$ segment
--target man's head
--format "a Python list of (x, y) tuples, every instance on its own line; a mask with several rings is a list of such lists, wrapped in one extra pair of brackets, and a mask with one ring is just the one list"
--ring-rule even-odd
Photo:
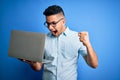
[(64, 16), (64, 11), (63, 10), (60, 6), (56, 5), (51, 5), (53, 6), (49, 6), (43, 13), (45, 16), (49, 16), (54, 15), (60, 13), (62, 13)]
[(59, 6), (55, 5), (51, 5), (53, 6), (50, 6), (46, 9), (45, 10), (43, 13), (46, 17), (46, 22), (44, 23), (52, 33), (54, 36), (59, 36), (64, 30), (65, 32), (65, 20), (64, 13), (63, 9)]

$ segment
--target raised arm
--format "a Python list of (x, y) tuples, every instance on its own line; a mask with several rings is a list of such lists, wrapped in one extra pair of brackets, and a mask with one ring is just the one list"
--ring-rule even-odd
[(98, 59), (97, 55), (92, 46), (89, 40), (89, 37), (88, 32), (82, 32), (78, 33), (79, 38), (80, 36), (80, 41), (83, 42), (84, 45), (86, 46), (88, 54), (85, 56), (84, 57), (85, 60), (87, 64), (93, 68), (96, 68), (98, 65)]

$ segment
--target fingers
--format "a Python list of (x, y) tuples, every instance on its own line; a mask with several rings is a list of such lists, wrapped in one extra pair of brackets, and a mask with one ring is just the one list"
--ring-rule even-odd
[(37, 63), (35, 62), (23, 59), (19, 59), (21, 58), (17, 59), (23, 62), (25, 62), (30, 64)]
[(19, 58), (17, 59), (23, 62), (27, 62), (26, 61), (25, 59), (21, 59)]
[(88, 36), (88, 32), (79, 32), (78, 35), (80, 37), (80, 41), (86, 40), (86, 39)]
[(84, 31), (85, 32), (80, 32), (78, 33), (79, 39), (84, 45), (87, 45), (89, 43), (89, 39), (88, 32)]
[(80, 37), (89, 35), (88, 34), (88, 32), (84, 31), (85, 32), (79, 32), (78, 35)]
[(18, 58), (18, 60), (23, 61), (21, 62), (25, 62), (25, 60), (23, 59)]

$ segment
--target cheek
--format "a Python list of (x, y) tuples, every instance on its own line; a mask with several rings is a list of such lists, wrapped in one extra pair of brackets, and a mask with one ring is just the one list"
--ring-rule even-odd
[(63, 31), (62, 30), (62, 26), (59, 26), (58, 31), (59, 32)]
[(59, 24), (56, 29), (60, 34), (63, 30), (63, 24)]

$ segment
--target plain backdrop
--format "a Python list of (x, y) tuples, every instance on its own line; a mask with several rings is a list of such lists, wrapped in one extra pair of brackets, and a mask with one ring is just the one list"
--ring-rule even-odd
[(45, 22), (45, 18), (43, 14), (43, 11), (49, 6), (55, 4), (60, 5), (63, 9), (65, 13), (66, 21), (67, 19), (66, 25), (71, 29), (78, 32), (83, 31), (87, 31), (89, 32), (90, 40), (98, 56), (99, 60), (99, 64), (98, 68), (94, 69), (90, 68), (85, 62), (81, 56), (79, 57), (78, 64), (78, 80), (120, 80), (120, 75), (119, 77), (120, 71), (120, 41), (120, 28), (119, 30), (120, 24), (120, 1), (118, 0), (0, 0), (0, 80), (42, 80), (42, 74), (43, 70), (37, 72), (31, 69), (29, 65), (18, 60), (14, 58), (8, 57), (8, 51), (10, 36), (10, 32), (12, 29), (19, 30), (48, 33), (48, 29), (42, 24)]

